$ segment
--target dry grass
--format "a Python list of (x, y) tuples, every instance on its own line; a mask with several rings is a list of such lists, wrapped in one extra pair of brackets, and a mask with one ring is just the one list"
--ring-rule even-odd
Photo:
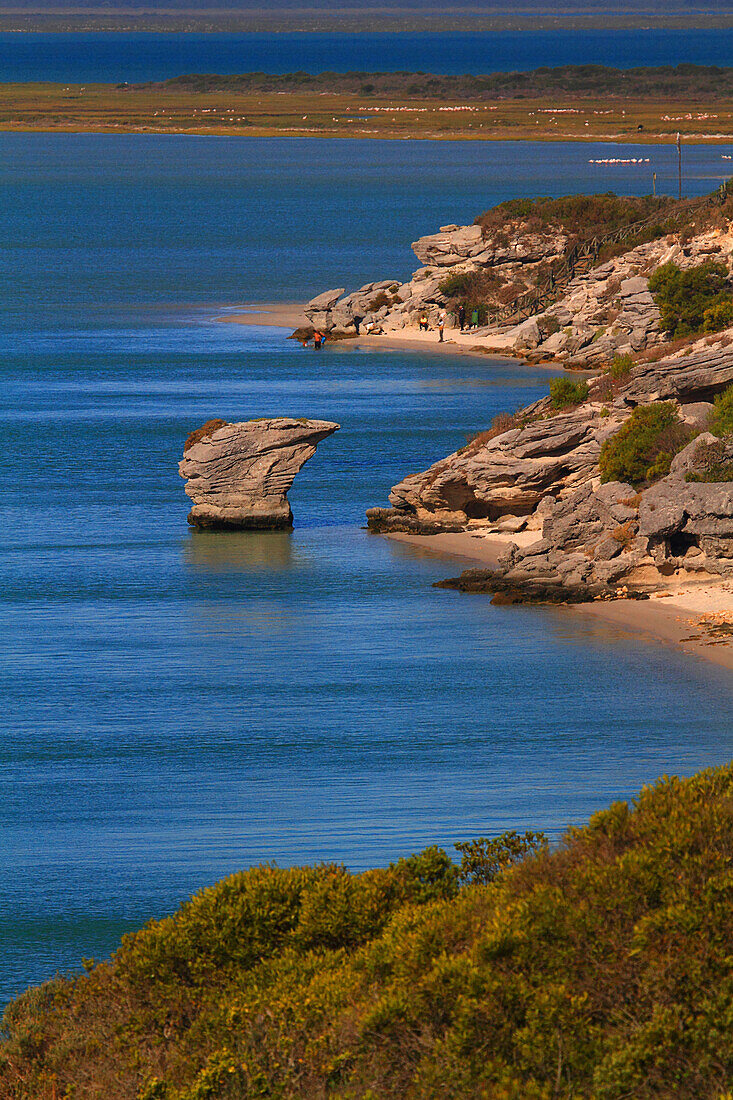
[(212, 436), (218, 429), (225, 426), (228, 422), (224, 420), (215, 418), (208, 421), (199, 428), (190, 433), (185, 442), (183, 450), (184, 454), (197, 443)]
[[(663, 117), (696, 113), (693, 102), (680, 98), (625, 99), (612, 102), (592, 93), (586, 98), (573, 98), (558, 92), (557, 96), (509, 100), (503, 97), (476, 99), (438, 90), (425, 81), (410, 92), (311, 90), (296, 85), (296, 90), (269, 90), (235, 86), (204, 88), (176, 84), (140, 86), (134, 89), (107, 84), (0, 84), (0, 131), (27, 131), (237, 134), (264, 136), (275, 134), (324, 137), (464, 139), (477, 140), (606, 140), (654, 143), (673, 140), (680, 123)], [(690, 122), (686, 142), (712, 141), (719, 132), (733, 132), (733, 97), (716, 105), (713, 118)], [(550, 113), (547, 106), (561, 108), (572, 102), (574, 113)]]

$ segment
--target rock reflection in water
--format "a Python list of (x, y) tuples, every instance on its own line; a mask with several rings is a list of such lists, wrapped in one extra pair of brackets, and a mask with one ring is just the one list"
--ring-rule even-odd
[(294, 561), (292, 535), (287, 531), (228, 531), (224, 532), (192, 530), (184, 546), (184, 562), (189, 566), (214, 572), (232, 572), (283, 571), (292, 568)]

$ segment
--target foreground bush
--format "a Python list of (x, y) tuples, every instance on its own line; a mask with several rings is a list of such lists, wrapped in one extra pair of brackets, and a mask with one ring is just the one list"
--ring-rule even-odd
[(74, 980), (58, 979), (24, 995), (5, 1012), (6, 1039), (0, 1053), (0, 1096), (17, 1100), (68, 1096), (80, 1100), (184, 1100), (265, 1098), (416, 1100), (721, 1100), (733, 1084), (733, 766), (681, 780), (668, 777), (642, 792), (632, 806), (618, 802), (569, 834), (552, 853), (534, 833), (466, 845), (461, 873), (438, 848), (386, 868), (355, 876), (336, 866), (279, 870), (264, 866), (232, 877), (193, 899), (173, 916), (124, 939), (115, 956)]
[(561, 409), (580, 404), (588, 399), (589, 389), (587, 382), (583, 381), (575, 381), (563, 376), (551, 379), (549, 387), (552, 406), (557, 409)]
[(668, 263), (659, 267), (649, 279), (649, 287), (660, 310), (662, 328), (672, 339), (701, 333), (718, 331), (733, 324), (733, 301), (727, 282), (727, 267), (719, 262), (709, 261), (695, 267), (682, 270), (673, 263)]
[(733, 435), (733, 384), (714, 399), (714, 408), (709, 429), (715, 434), (722, 437)]
[(665, 476), (669, 471), (672, 459), (692, 438), (693, 431), (679, 420), (675, 406), (670, 402), (657, 402), (635, 408), (631, 416), (616, 433), (603, 443), (599, 460), (602, 482), (615, 481), (627, 482), (635, 486)]

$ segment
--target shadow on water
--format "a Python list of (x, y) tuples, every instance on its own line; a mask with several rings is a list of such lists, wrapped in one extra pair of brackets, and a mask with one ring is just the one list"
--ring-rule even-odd
[(183, 550), (184, 565), (193, 569), (216, 573), (275, 571), (286, 571), (294, 566), (292, 535), (290, 531), (262, 531), (224, 532), (192, 530)]

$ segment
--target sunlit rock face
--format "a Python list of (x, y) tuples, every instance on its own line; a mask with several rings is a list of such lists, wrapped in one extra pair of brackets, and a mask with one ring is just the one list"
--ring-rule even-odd
[(313, 455), (319, 442), (338, 430), (339, 424), (324, 421), (286, 418), (264, 418), (238, 423), (227, 423), (221, 420), (211, 420), (189, 436), (184, 447), (184, 456), (179, 465), (179, 473), (186, 481), (185, 491), (194, 503), (187, 520), (192, 526), (216, 529), (286, 529), (292, 527), (293, 517), (287, 495), (297, 473)]

